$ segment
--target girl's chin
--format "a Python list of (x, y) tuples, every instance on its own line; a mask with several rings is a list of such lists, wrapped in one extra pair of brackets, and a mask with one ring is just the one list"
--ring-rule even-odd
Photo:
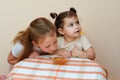
[(52, 52), (49, 52), (49, 54), (54, 54), (55, 52), (56, 51)]
[(54, 53), (50, 53), (48, 54), (52, 54)]
[(76, 34), (75, 37), (79, 37), (80, 35), (81, 34)]

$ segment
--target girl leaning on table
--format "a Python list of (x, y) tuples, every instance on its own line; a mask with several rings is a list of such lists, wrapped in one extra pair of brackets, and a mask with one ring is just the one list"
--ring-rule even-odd
[[(43, 17), (42, 18), (38, 18), (33, 20), (30, 24), (25, 31), (20, 31), (14, 39), (13, 41), (14, 45), (8, 56), (8, 62), (11, 66), (10, 65), (10, 70), (12, 69), (13, 65), (22, 60), (26, 58), (36, 58), (40, 55), (47, 54), (52, 54), (56, 52), (57, 48), (57, 42), (56, 29), (54, 25), (47, 19)], [(0, 78), (0, 80), (6, 80), (6, 75), (1, 75)]]
[(76, 10), (74, 8), (70, 8), (70, 10), (68, 11), (61, 12), (61, 13), (57, 15), (57, 13), (50, 13), (50, 16), (54, 19), (55, 17), (55, 21), (54, 23), (57, 29), (58, 39), (57, 37), (59, 52), (58, 50), (56, 54), (60, 55), (64, 57), (74, 57), (87, 58), (92, 60), (95, 59), (95, 52), (92, 46), (88, 40), (85, 36), (86, 35), (81, 35), (80, 33), (82, 32), (81, 27), (77, 14)]
[(8, 63), (12, 65), (13, 65), (22, 60), (29, 57), (30, 58), (35, 58), (39, 56), (39, 55), (48, 54), (52, 54), (56, 52), (57, 48), (57, 42), (56, 29), (54, 25), (47, 19), (43, 17), (44, 18), (38, 18), (32, 21), (27, 29), (24, 31), (19, 32), (18, 35), (14, 38), (13, 43), (14, 41), (14, 46), (13, 46), (11, 51), (10, 52), (8, 56)]

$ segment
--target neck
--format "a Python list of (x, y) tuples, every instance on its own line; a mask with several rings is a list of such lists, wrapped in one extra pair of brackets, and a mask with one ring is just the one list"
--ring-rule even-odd
[(73, 38), (70, 38), (64, 37), (65, 43), (66, 44), (74, 41), (77, 37)]

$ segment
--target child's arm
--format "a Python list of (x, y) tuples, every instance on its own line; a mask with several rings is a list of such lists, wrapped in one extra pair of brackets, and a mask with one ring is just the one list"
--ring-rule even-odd
[(68, 58), (72, 56), (70, 52), (64, 49), (61, 49), (57, 50), (55, 54), (58, 55), (59, 55), (65, 58)]
[(8, 63), (12, 65), (15, 65), (13, 64), (17, 63), (17, 58), (16, 57), (12, 55), (12, 51), (11, 50), (8, 56)]
[(34, 52), (31, 53), (29, 57), (30, 58), (37, 58), (41, 55), (39, 53), (34, 51)]
[(72, 56), (83, 58), (87, 58), (93, 60), (95, 59), (95, 52), (93, 48), (91, 47), (84, 51), (80, 50), (75, 46), (73, 50), (71, 52)]
[[(16, 64), (18, 62), (18, 58), (17, 58), (14, 56), (13, 55), (11, 50), (8, 56), (8, 63), (12, 65)], [(40, 53), (34, 52), (30, 54), (29, 58), (38, 58), (39, 54)]]

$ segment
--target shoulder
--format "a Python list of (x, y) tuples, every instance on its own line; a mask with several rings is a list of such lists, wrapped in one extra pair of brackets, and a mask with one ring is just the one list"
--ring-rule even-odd
[(62, 36), (58, 37), (57, 36), (57, 40), (63, 40), (65, 38)]
[(86, 40), (88, 38), (84, 35), (81, 35), (79, 38), (79, 40)]
[(16, 52), (15, 53), (19, 52), (23, 49), (23, 45), (20, 43), (19, 42), (15, 43), (15, 44), (12, 48), (12, 52)]
[(62, 44), (63, 42), (64, 44), (64, 37), (62, 36), (58, 37), (57, 36), (57, 40), (58, 46)]
[(20, 42), (16, 42), (14, 46), (15, 47), (23, 47), (23, 46)]
[(16, 57), (18, 57), (20, 53), (23, 49), (23, 45), (20, 43), (19, 42), (15, 43), (15, 44), (12, 48), (12, 54)]
[(86, 36), (82, 35), (80, 38), (83, 49), (86, 50), (92, 46)]
[(82, 35), (79, 37), (79, 41), (84, 44), (90, 44), (90, 43), (86, 36)]

